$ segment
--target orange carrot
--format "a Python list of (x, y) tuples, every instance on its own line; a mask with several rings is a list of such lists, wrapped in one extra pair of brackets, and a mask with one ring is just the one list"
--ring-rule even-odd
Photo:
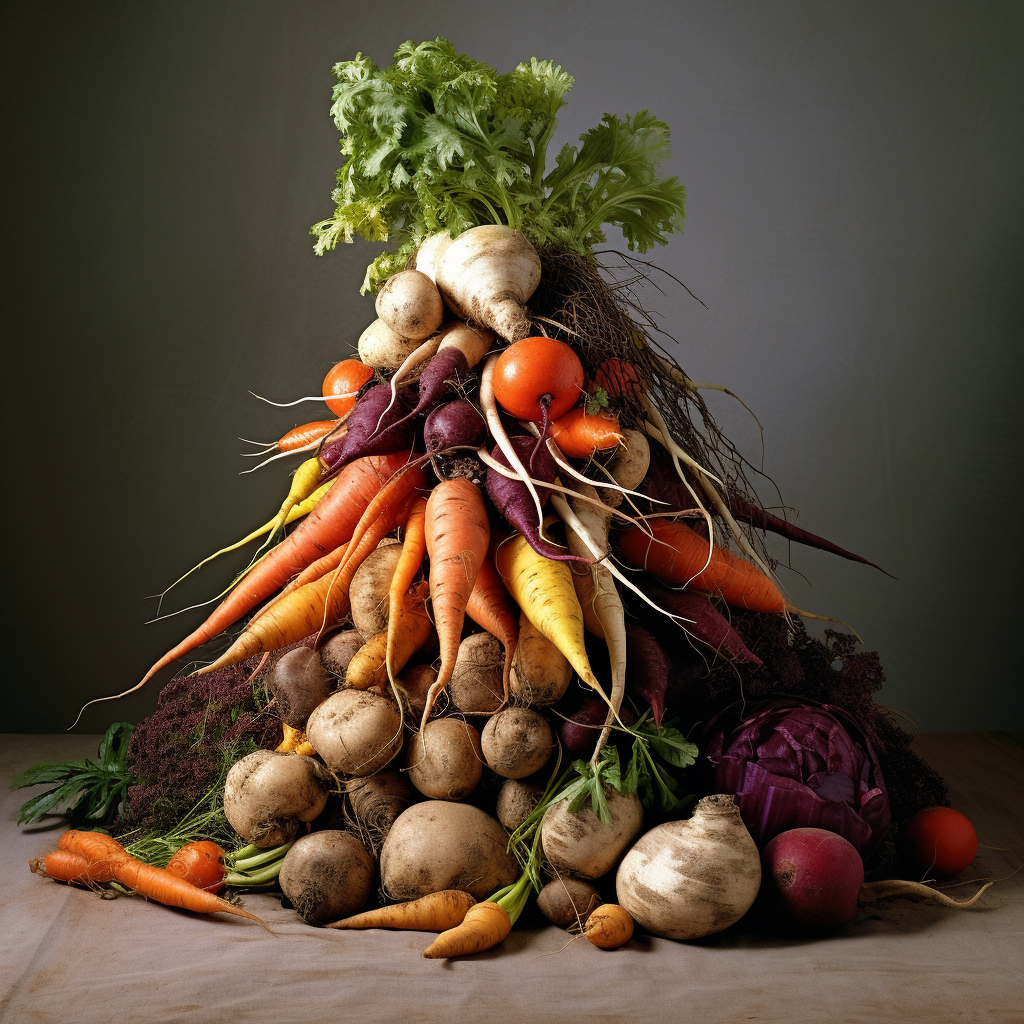
[(486, 557), (490, 534), (488, 517), (480, 490), (465, 477), (443, 480), (434, 487), (427, 502), (425, 526), (426, 545), (430, 561), (429, 586), (435, 625), (439, 637), (441, 658), (438, 676), (428, 693), (422, 720), (426, 724), (437, 695), (448, 684), (457, 658), (466, 608), (481, 565)]
[(419, 467), (412, 467), (395, 475), (375, 496), (360, 519), (338, 567), (315, 581), (293, 590), (289, 587), (256, 616), (223, 655), (211, 664), (200, 669), (198, 674), (204, 674), (241, 661), (261, 652), (275, 650), (299, 641), (332, 625), (349, 610), (349, 589), (355, 572), (384, 536), (402, 521), (414, 499), (410, 492), (425, 482), (425, 475)]
[(337, 426), (341, 420), (327, 420), (315, 421), (294, 427), (280, 438), (276, 443), (280, 452), (291, 452), (305, 447), (322, 438)]
[(389, 590), (389, 607), (386, 660), (387, 677), (392, 683), (397, 669), (394, 665), (393, 651), (397, 638), (399, 611), (404, 603), (406, 593), (421, 565), (425, 551), (425, 524), (426, 500), (418, 496), (408, 511), (403, 547)]
[(469, 909), (475, 905), (476, 899), (464, 891), (451, 889), (435, 892), (409, 902), (391, 905), (343, 919), (325, 926), (337, 929), (360, 929), (373, 928), (402, 930), (445, 931), (462, 923)]
[(469, 908), (461, 924), (441, 933), (422, 954), (426, 958), (444, 958), (475, 954), (491, 948), (501, 942), (511, 931), (512, 923), (509, 913), (496, 902), (482, 902)]
[[(408, 590), (393, 617), (389, 619), (388, 629), (377, 633), (360, 648), (350, 662), (346, 671), (345, 682), (347, 687), (353, 689), (366, 689), (372, 686), (384, 687), (389, 681), (387, 658), (391, 658), (392, 672), (399, 672), (416, 652), (426, 644), (433, 632), (433, 625), (426, 610), (427, 582), (422, 581)], [(392, 626), (394, 626), (394, 640), (392, 645)]]
[(201, 913), (213, 913), (222, 912), (255, 921), (271, 932), (270, 926), (253, 914), (178, 877), (167, 870), (147, 864), (131, 857), (113, 863), (113, 873), (116, 880), (141, 895), (166, 905)]
[(492, 556), (489, 551), (480, 567), (474, 587), (466, 607), (466, 613), (477, 623), (501, 641), (505, 648), (505, 662), (503, 672), (504, 693), (508, 699), (510, 671), (518, 639), (519, 628), (518, 615), (513, 611), (509, 595), (493, 563)]
[(786, 600), (772, 581), (752, 565), (733, 553), (717, 546), (709, 550), (709, 543), (682, 522), (655, 520), (648, 523), (653, 539), (637, 527), (631, 527), (620, 536), (618, 550), (625, 561), (635, 567), (647, 569), (663, 580), (718, 594), (731, 606), (762, 612), (785, 612), (788, 607)]
[(605, 412), (590, 414), (584, 408), (580, 407), (572, 410), (550, 424), (550, 437), (554, 439), (564, 455), (574, 458), (589, 458), (597, 451), (603, 451), (618, 447), (624, 439), (620, 429), (617, 415)]
[(183, 880), (165, 869), (151, 866), (131, 856), (117, 840), (103, 833), (71, 830), (62, 834), (58, 842), (58, 848), (107, 865), (111, 869), (112, 877), (141, 895), (165, 904), (202, 913), (224, 912), (256, 921), (269, 930), (269, 926), (254, 915)]
[(617, 904), (603, 904), (593, 911), (587, 919), (583, 933), (592, 944), (604, 949), (615, 949), (625, 944), (632, 936), (634, 928), (633, 918), (624, 908)]
[(58, 849), (45, 857), (32, 860), (28, 863), (33, 873), (41, 874), (56, 881), (87, 885), (108, 882), (113, 878), (113, 866), (107, 861), (95, 861), (71, 851)]
[(138, 690), (161, 669), (206, 643), (271, 595), (292, 576), (351, 537), (352, 532), (370, 500), (392, 476), (406, 464), (406, 455), (402, 453), (382, 456), (370, 456), (355, 461), (346, 467), (305, 520), (285, 539), (256, 564), (202, 625), (156, 662), (137, 685), (119, 694), (90, 701), (85, 707), (100, 700), (116, 699)]

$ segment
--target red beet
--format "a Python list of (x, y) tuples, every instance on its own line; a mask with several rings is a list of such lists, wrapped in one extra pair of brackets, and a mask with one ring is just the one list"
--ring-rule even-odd
[(798, 828), (781, 833), (768, 843), (762, 853), (762, 894), (767, 904), (787, 923), (807, 932), (822, 932), (836, 929), (852, 920), (856, 913), (858, 894), (864, 879), (863, 861), (854, 846), (838, 834), (817, 828)]

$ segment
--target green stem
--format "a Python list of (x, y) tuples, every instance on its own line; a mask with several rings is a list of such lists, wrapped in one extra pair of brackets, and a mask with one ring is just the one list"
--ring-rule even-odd
[(255, 855), (240, 858), (237, 853), (225, 858), (225, 862), (234, 872), (247, 872), (253, 868), (259, 867), (282, 858), (293, 844), (289, 843), (265, 849), (255, 848), (260, 851)]
[(233, 887), (240, 887), (244, 886), (253, 887), (272, 884), (276, 881), (280, 873), (282, 861), (276, 861), (266, 867), (262, 871), (241, 873), (232, 871), (226, 872), (224, 876), (224, 884)]
[(497, 899), (490, 898), (507, 912), (511, 922), (514, 926), (525, 907), (534, 886), (528, 872), (524, 872), (516, 884), (506, 888), (509, 890), (500, 890), (506, 894)]

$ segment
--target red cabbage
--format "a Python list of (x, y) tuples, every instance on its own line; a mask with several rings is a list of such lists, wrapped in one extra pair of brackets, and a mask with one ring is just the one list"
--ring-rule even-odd
[(803, 827), (823, 828), (845, 837), (866, 859), (879, 850), (891, 821), (888, 794), (872, 746), (841, 710), (829, 705), (818, 706), (774, 704), (732, 729), (715, 733), (705, 751), (714, 769), (715, 792), (733, 793), (744, 821), (760, 848), (783, 831)]

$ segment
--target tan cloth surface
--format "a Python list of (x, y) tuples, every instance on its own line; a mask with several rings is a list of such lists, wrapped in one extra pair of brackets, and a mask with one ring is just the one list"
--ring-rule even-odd
[[(100, 900), (95, 895), (30, 874), (27, 861), (54, 848), (59, 831), (29, 832), (14, 825), (18, 808), (30, 791), (8, 791), (9, 778), (33, 762), (93, 755), (98, 736), (0, 736), (0, 1020), (5, 1024), (161, 1022), (216, 1024), (220, 1022), (418, 1022), (439, 1020), (547, 1024), (554, 1022), (789, 1022), (1018, 1022), (1024, 1019), (1024, 871), (1006, 879), (1024, 860), (1024, 747), (1019, 734), (925, 734), (917, 747), (947, 777), (955, 804), (973, 819), (984, 847), (966, 877), (1005, 878), (983, 897), (984, 906), (960, 913), (898, 901), (874, 905), (834, 937), (810, 940), (779, 939), (743, 923), (708, 941), (685, 944), (640, 935), (620, 951), (603, 952), (552, 927), (514, 932), (500, 947), (481, 956), (448, 962), (421, 959), (429, 937), (419, 933), (324, 931), (307, 926), (271, 896), (246, 896), (245, 906), (272, 924), (276, 937), (245, 920), (199, 918), (137, 899)], [(966, 885), (951, 891), (971, 895), (976, 886)]]

